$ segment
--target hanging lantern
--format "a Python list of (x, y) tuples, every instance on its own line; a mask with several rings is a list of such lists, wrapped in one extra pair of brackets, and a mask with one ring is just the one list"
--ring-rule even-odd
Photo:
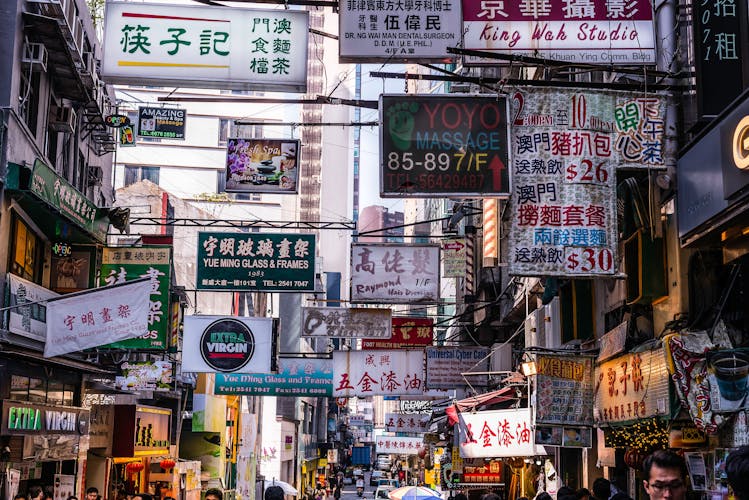
[(131, 474), (135, 474), (143, 470), (145, 465), (141, 462), (131, 462), (126, 465), (126, 471)]
[(175, 460), (174, 460), (170, 458), (166, 458), (166, 459), (161, 460), (159, 465), (162, 469), (167, 470), (172, 469), (176, 464)]

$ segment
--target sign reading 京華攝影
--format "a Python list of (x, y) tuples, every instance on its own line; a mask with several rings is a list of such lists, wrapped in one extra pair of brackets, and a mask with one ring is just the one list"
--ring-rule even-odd
[(143, 137), (185, 140), (186, 110), (175, 108), (147, 107), (139, 107), (138, 116), (137, 137)]
[(395, 350), (369, 351), (333, 351), (334, 374), (333, 391), (333, 397), (344, 397), (380, 395), (392, 396), (401, 395), (422, 395), (424, 391), (423, 349), (405, 351)]
[(439, 301), (439, 277), (440, 273), (439, 252), (439, 245), (423, 244), (361, 244), (351, 244), (351, 302), (406, 303), (433, 303)]
[(519, 408), (517, 409), (459, 413), (458, 434), (460, 457), (467, 458), (521, 457), (537, 455), (534, 444), (533, 423), (530, 408)]
[(264, 373), (239, 373), (235, 374), (217, 373), (215, 383), (214, 394), (227, 395), (235, 394), (244, 395), (288, 396), (301, 397), (332, 397), (333, 363), (331, 359), (303, 358), (278, 358), (278, 374)]
[(383, 454), (415, 455), (422, 451), (425, 445), (422, 437), (381, 436), (376, 436), (376, 454)]
[(428, 432), (429, 428), (429, 423), (432, 415), (428, 413), (418, 414), (385, 413), (385, 427), (388, 432), (399, 432), (422, 433)]
[(22, 435), (83, 434), (88, 434), (89, 426), (89, 411), (78, 407), (55, 406), (42, 405), (20, 401), (3, 400), (0, 433), (6, 436)]
[(487, 97), (458, 95), (381, 95), (380, 100), (380, 122), (382, 126), (380, 137), (381, 161), (381, 196), (386, 197), (419, 197), (468, 196), (493, 197), (510, 195), (508, 102), (504, 96)]
[[(577, 63), (612, 64), (652, 64), (656, 60), (652, 4), (645, 0), (634, 0), (627, 2), (592, 0), (579, 3), (572, 3), (561, 0), (547, 0), (543, 2), (503, 2), (462, 0), (464, 33), (463, 46), (467, 49), (507, 55), (523, 55)], [(497, 63), (496, 59), (465, 56), (466, 63)]]
[(307, 87), (307, 66), (308, 12), (301, 10), (264, 10), (226, 7), (120, 2), (108, 2), (105, 13), (102, 69), (102, 77), (110, 83), (247, 90), (271, 90), (297, 92), (305, 92)]
[(627, 353), (599, 364), (595, 370), (594, 417), (597, 425), (616, 424), (651, 417), (670, 415), (669, 376), (663, 347), (655, 350), (633, 353)]
[(535, 403), (536, 413), (535, 420), (536, 424), (546, 424), (593, 425), (593, 364), (594, 358), (578, 356), (555, 356), (538, 354), (536, 361), (537, 371), (536, 380)]
[(222, 233), (200, 232), (198, 236), (198, 251), (196, 289), (201, 290), (288, 292), (315, 291), (315, 236), (311, 234), (231, 233)]
[(513, 158), (511, 169), (513, 189), (510, 218), (509, 245), (509, 272), (514, 275), (535, 276), (594, 276), (615, 274), (617, 261), (616, 168), (665, 168), (667, 157), (664, 150), (665, 99), (657, 95), (642, 96), (638, 94), (608, 91), (586, 91), (549, 88), (517, 91), (513, 96), (513, 121), (512, 136)]
[(167, 409), (140, 405), (115, 405), (115, 411), (114, 428), (119, 430), (113, 434), (112, 455), (121, 457), (165, 455), (169, 454), (170, 440), (171, 410)]
[(447, 2), (406, 2), (396, 11), (385, 3), (371, 2), (341, 2), (339, 16), (339, 57), (342, 62), (354, 63), (411, 61), (426, 60), (443, 60), (454, 57), (447, 52), (447, 47), (458, 46), (461, 40), (461, 17), (459, 1)]
[(360, 338), (380, 338), (389, 339), (391, 335), (391, 310), (380, 308), (344, 308), (322, 307), (302, 307), (302, 337)]
[(431, 345), (433, 338), (433, 330), (434, 320), (431, 318), (417, 317), (393, 317), (391, 322), (392, 328), (392, 333), (390, 338), (369, 338), (362, 340), (362, 349), (394, 349), (406, 347), (422, 346)]
[(142, 336), (117, 342), (106, 347), (114, 348), (137, 349), (165, 349), (169, 346), (167, 340), (170, 329), (169, 312), (171, 269), (171, 246), (142, 246), (134, 248), (129, 247), (107, 248), (103, 250), (100, 278), (101, 285), (110, 285), (117, 284), (140, 278), (146, 278), (150, 279), (151, 289), (148, 322), (148, 331)]
[[(426, 387), (433, 389), (452, 389), (469, 385), (476, 386), (484, 386), (488, 385), (489, 352), (489, 348), (483, 347), (452, 347), (440, 346), (440, 347), (426, 347)], [(468, 372), (484, 372), (479, 375), (468, 375)]]

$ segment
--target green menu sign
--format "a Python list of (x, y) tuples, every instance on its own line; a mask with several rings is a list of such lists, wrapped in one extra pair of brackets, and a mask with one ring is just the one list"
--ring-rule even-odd
[(101, 285), (111, 285), (141, 278), (150, 278), (151, 282), (150, 308), (148, 322), (148, 332), (142, 336), (109, 344), (104, 347), (115, 348), (140, 349), (166, 349), (170, 330), (169, 298), (170, 294), (169, 288), (171, 276), (171, 246), (143, 246), (140, 247), (104, 248), (102, 257), (101, 276)]
[(37, 159), (33, 167), (30, 185), (30, 191), (64, 215), (73, 222), (96, 238), (99, 242), (105, 242), (109, 223), (107, 217), (99, 217), (99, 210), (95, 204), (47, 165)]
[(315, 236), (311, 234), (227, 233), (216, 233), (200, 232), (198, 236), (198, 254), (196, 286), (199, 290), (250, 291), (285, 292), (310, 292), (315, 290)]

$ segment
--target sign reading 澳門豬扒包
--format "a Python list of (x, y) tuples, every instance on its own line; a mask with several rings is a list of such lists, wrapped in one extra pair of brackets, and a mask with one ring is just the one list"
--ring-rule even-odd
[(340, 27), (339, 34), (339, 57), (342, 62), (358, 62), (362, 63), (382, 61), (390, 62), (428, 60), (443, 60), (455, 57), (447, 52), (447, 47), (459, 46), (461, 39), (461, 17), (459, 1), (444, 1), (440, 2), (407, 2), (394, 9), (385, 3), (369, 2), (341, 2), (339, 16)]
[(139, 107), (138, 115), (137, 136), (141, 137), (173, 139), (185, 140), (186, 110), (175, 108), (149, 107)]
[(508, 261), (510, 274), (529, 276), (594, 276), (615, 274), (617, 261), (616, 168), (660, 168), (666, 165), (664, 122), (666, 109), (664, 97), (656, 95), (644, 96), (632, 93), (549, 88), (517, 91), (513, 96), (512, 161), (511, 169), (513, 192), (511, 203)]
[(218, 233), (200, 232), (198, 236), (198, 254), (196, 288), (200, 290), (244, 290), (278, 292), (315, 291), (315, 236), (311, 234), (231, 233)]
[(381, 195), (385, 197), (441, 197), (447, 195), (472, 195), (485, 197), (510, 195), (508, 103), (504, 96), (490, 97), (455, 95), (444, 96), (422, 95), (381, 95), (380, 102)]
[[(489, 349), (484, 347), (439, 347), (426, 347), (426, 387), (433, 389), (452, 389), (469, 385), (476, 386), (484, 386), (488, 385), (488, 379)], [(480, 375), (468, 375), (468, 372), (484, 372)]]
[(439, 266), (439, 246), (428, 244), (362, 244), (351, 245), (351, 302), (407, 303), (422, 302), (430, 303), (439, 301)]
[(262, 10), (238, 8), (117, 2), (108, 2), (105, 17), (103, 48), (102, 75), (108, 82), (127, 84), (255, 90), (253, 89), (299, 92), (306, 92), (308, 13), (301, 10)]
[(593, 425), (593, 367), (594, 358), (578, 356), (552, 356), (539, 354), (536, 359), (537, 373), (536, 378), (535, 405), (536, 411), (535, 420), (536, 424), (577, 425)]
[(111, 285), (141, 278), (150, 278), (151, 290), (148, 323), (148, 331), (143, 336), (114, 343), (106, 347), (133, 349), (166, 349), (168, 332), (170, 331), (169, 312), (171, 269), (171, 246), (143, 246), (136, 247), (105, 248), (103, 252), (100, 279), (100, 285)]
[(533, 423), (530, 408), (519, 408), (518, 409), (485, 411), (472, 413), (466, 412), (459, 413), (458, 433), (460, 457), (467, 458), (521, 457), (537, 455), (534, 444)]
[(376, 436), (376, 454), (416, 455), (424, 449), (423, 437), (383, 436)]
[(387, 413), (385, 415), (385, 427), (388, 432), (399, 432), (422, 433), (428, 432), (429, 428), (429, 424), (431, 417), (431, 413), (413, 414)]
[(226, 191), (238, 193), (268, 193), (293, 194), (298, 191), (299, 153), (299, 140), (287, 139), (260, 139), (228, 138), (227, 143), (226, 174)]
[(406, 317), (392, 317), (392, 333), (390, 338), (367, 338), (362, 341), (362, 349), (394, 349), (406, 347), (421, 346), (431, 345), (433, 338), (433, 330), (434, 322), (432, 318)]
[[(516, 2), (462, 0), (464, 30), (463, 45), (466, 49), (483, 51), (499, 54), (533, 56), (574, 63), (613, 64), (652, 64), (656, 60), (652, 4), (645, 0), (634, 0), (627, 2), (616, 0), (590, 0), (580, 1), (558, 0), (520, 0)], [(497, 63), (496, 59), (471, 57), (465, 57), (466, 63)]]
[(423, 349), (404, 351), (393, 350), (371, 351), (333, 351), (334, 372), (333, 391), (333, 397), (343, 397), (379, 395), (421, 395), (424, 390)]
[(378, 338), (389, 339), (391, 335), (391, 310), (379, 308), (343, 308), (321, 307), (302, 307), (302, 337), (363, 338)]
[(333, 363), (331, 359), (278, 358), (278, 374), (264, 373), (239, 373), (233, 374), (217, 373), (214, 394), (230, 395), (229, 394), (304, 397), (328, 397), (332, 396), (333, 372)]

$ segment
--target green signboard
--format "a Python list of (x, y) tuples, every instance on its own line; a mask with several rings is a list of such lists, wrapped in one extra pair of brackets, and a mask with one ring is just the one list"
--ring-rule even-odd
[(103, 252), (101, 271), (101, 285), (110, 285), (124, 282), (140, 278), (150, 278), (152, 286), (151, 290), (148, 326), (148, 332), (142, 336), (109, 344), (104, 347), (113, 348), (142, 349), (166, 349), (171, 325), (169, 302), (170, 293), (169, 288), (171, 276), (171, 246), (143, 246), (140, 247), (105, 248)]
[(198, 254), (196, 286), (198, 290), (249, 291), (284, 292), (310, 292), (315, 290), (315, 236), (311, 234), (223, 233), (201, 232), (198, 236)]
[(30, 191), (50, 205), (101, 242), (105, 242), (109, 223), (106, 216), (100, 216), (97, 206), (83, 194), (41, 161), (37, 159), (34, 163), (30, 185)]

